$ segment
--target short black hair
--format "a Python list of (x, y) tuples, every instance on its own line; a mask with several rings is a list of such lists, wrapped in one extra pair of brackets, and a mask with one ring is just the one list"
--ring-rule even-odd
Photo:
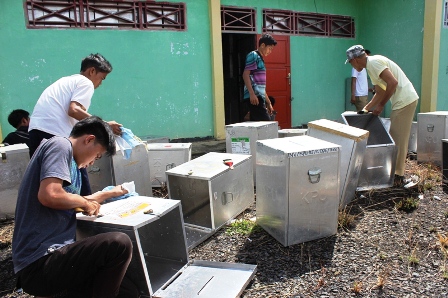
[(266, 46), (273, 45), (275, 46), (277, 43), (277, 41), (269, 34), (263, 34), (260, 38), (258, 43), (258, 47), (259, 46), (264, 43)]
[(70, 137), (76, 138), (88, 134), (95, 135), (95, 141), (106, 149), (106, 155), (110, 156), (115, 154), (116, 152), (115, 138), (113, 133), (108, 123), (104, 121), (98, 116), (90, 116), (76, 123), (71, 132)]
[(81, 63), (81, 69), (80, 71), (82, 72), (86, 70), (91, 67), (94, 67), (96, 71), (100, 72), (109, 73), (112, 71), (112, 66), (109, 61), (104, 58), (101, 54), (97, 53), (95, 54), (91, 54), (83, 59)]
[(9, 124), (15, 128), (18, 128), (23, 118), (29, 119), (29, 112), (25, 111), (27, 110), (19, 109), (15, 109), (17, 110), (14, 110), (9, 114), (8, 119)]
[(371, 53), (371, 51), (367, 49), (364, 49), (365, 53), (368, 55), (372, 54)]

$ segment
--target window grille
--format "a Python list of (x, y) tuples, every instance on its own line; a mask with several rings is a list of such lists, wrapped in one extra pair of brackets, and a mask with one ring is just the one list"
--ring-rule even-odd
[(256, 31), (255, 9), (251, 8), (243, 8), (237, 7), (221, 6), (221, 27), (223, 32), (244, 32), (255, 33)]
[(149, 30), (161, 30), (165, 29), (178, 30), (186, 30), (185, 9), (185, 3), (174, 3), (134, 0), (26, 0), (25, 5), (26, 13), (28, 21), (28, 28), (47, 28), (51, 27), (62, 28), (119, 28)]
[(355, 27), (353, 17), (325, 14), (296, 12), (292, 11), (263, 9), (263, 31), (276, 34), (281, 33), (292, 35), (310, 35), (336, 37), (344, 37), (353, 38), (355, 35)]
[(264, 16), (263, 21), (263, 28), (265, 32), (278, 33), (293, 34), (297, 34), (295, 27), (295, 13), (291, 11), (275, 10), (264, 10), (263, 12)]

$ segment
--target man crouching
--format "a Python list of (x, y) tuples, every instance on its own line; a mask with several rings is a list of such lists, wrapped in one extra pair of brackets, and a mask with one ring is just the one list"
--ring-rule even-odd
[(38, 296), (51, 296), (64, 293), (71, 297), (115, 297), (119, 294), (124, 297), (138, 296), (137, 289), (120, 288), (132, 255), (132, 242), (126, 234), (118, 232), (100, 234), (75, 242), (76, 220), (75, 208), (81, 208), (86, 215), (97, 215), (102, 201), (112, 197), (123, 195), (126, 191), (119, 186), (108, 192), (99, 192), (86, 197), (80, 196), (81, 180), (79, 169), (87, 167), (104, 154), (112, 155), (116, 152), (114, 135), (108, 124), (98, 117), (92, 116), (80, 121), (74, 126), (69, 138), (55, 136), (41, 143), (30, 161), (19, 189), (15, 217), (15, 226), (12, 245), (12, 254), (15, 272), (18, 279), (18, 284), (26, 293)]

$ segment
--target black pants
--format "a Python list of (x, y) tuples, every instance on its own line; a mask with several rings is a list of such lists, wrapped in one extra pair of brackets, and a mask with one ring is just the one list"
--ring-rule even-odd
[(132, 242), (126, 234), (118, 232), (100, 234), (77, 241), (39, 259), (22, 270), (17, 274), (20, 285), (26, 293), (37, 296), (80, 297), (126, 297), (138, 297), (138, 290), (129, 279), (123, 280), (128, 266), (132, 257)]
[[(30, 159), (34, 153), (39, 146), (43, 139), (49, 139), (53, 137), (54, 135), (38, 130), (34, 129), (29, 132), (30, 144), (29, 149)], [(80, 169), (80, 170), (82, 182), (81, 187), (80, 195), (85, 196), (92, 194), (92, 193), (88, 177), (87, 170), (84, 168)]]
[(271, 117), (269, 115), (264, 101), (262, 97), (261, 96), (257, 96), (259, 102), (258, 105), (252, 105), (249, 100), (248, 102), (247, 100), (247, 106), (250, 113), (250, 121), (271, 121)]

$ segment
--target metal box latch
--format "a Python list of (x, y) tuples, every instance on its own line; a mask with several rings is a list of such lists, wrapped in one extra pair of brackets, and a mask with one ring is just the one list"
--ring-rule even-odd
[(176, 166), (175, 163), (171, 163), (166, 165), (166, 170), (169, 170), (175, 167)]
[(232, 202), (233, 200), (233, 193), (229, 192), (223, 192), (222, 197), (222, 204), (225, 205), (228, 203)]
[(432, 124), (428, 124), (427, 127), (427, 131), (429, 132), (433, 132), (434, 130), (434, 125)]
[(312, 183), (314, 184), (319, 182), (320, 181), (321, 169), (319, 168), (313, 168), (308, 170), (309, 179), (310, 183)]

